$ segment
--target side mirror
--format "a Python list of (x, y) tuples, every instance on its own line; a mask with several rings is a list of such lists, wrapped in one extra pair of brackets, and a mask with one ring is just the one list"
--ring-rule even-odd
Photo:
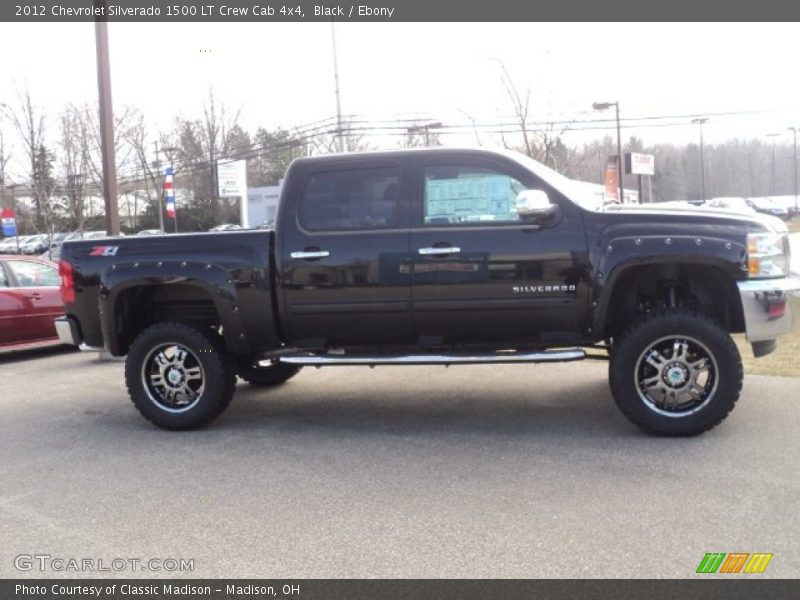
[(517, 195), (515, 209), (519, 216), (524, 219), (552, 217), (556, 212), (558, 205), (551, 203), (546, 192), (539, 190), (523, 190)]

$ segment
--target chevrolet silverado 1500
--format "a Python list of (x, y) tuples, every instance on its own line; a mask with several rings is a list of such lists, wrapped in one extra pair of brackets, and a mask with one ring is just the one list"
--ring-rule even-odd
[(60, 277), (66, 316), (56, 322), (62, 340), (104, 349), (116, 356), (126, 356), (126, 382), (132, 402), (147, 419), (166, 429), (202, 427), (221, 413), (232, 399), (237, 376), (256, 386), (275, 386), (291, 378), (304, 366), (529, 363), (578, 360), (600, 354), (609, 359), (610, 387), (622, 413), (644, 430), (661, 435), (695, 435), (714, 427), (728, 415), (740, 395), (743, 376), (741, 358), (729, 334), (744, 332), (756, 356), (766, 355), (797, 322), (799, 280), (790, 274), (786, 225), (771, 217), (699, 209), (610, 206), (582, 194), (571, 181), (521, 154), (480, 150), (428, 149), (301, 158), (292, 163), (283, 182), (275, 229), (66, 242), (61, 252)]

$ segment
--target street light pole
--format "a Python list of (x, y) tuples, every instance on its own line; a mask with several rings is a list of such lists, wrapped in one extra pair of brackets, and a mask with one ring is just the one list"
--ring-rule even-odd
[(707, 122), (708, 118), (698, 118), (691, 120), (692, 124), (699, 124), (700, 144), (701, 179), (702, 199), (704, 203), (706, 200), (705, 178), (704, 155), (703, 125), (703, 124)]
[(613, 106), (615, 107), (616, 111), (617, 149), (617, 161), (619, 192), (619, 199), (620, 203), (624, 203), (624, 190), (623, 167), (623, 162), (621, 138), (621, 127), (620, 120), (619, 101), (607, 102), (593, 103), (592, 108), (599, 111), (606, 110)]

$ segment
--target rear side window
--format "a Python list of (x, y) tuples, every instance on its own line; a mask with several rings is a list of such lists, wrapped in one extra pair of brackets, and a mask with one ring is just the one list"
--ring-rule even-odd
[(3, 267), (1, 263), (0, 264), (0, 288), (4, 288), (9, 287), (8, 281)]
[(56, 269), (49, 265), (31, 261), (23, 261), (11, 260), (6, 263), (13, 273), (20, 287), (59, 287), (60, 280)]
[(309, 230), (385, 229), (398, 227), (399, 220), (398, 197), (400, 174), (399, 168), (376, 168), (317, 173), (311, 176), (305, 187), (301, 201), (300, 220), (303, 227)]

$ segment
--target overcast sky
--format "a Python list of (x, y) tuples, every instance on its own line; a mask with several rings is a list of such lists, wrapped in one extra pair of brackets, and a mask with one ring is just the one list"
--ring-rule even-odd
[[(502, 60), (520, 89), (532, 88), (532, 113), (538, 120), (599, 118), (590, 108), (593, 101), (619, 100), (623, 118), (737, 112), (746, 114), (711, 117), (704, 130), (709, 143), (733, 137), (762, 137), (779, 130), (788, 144), (787, 126), (800, 123), (800, 91), (796, 65), (800, 27), (796, 24), (484, 24), (340, 23), (336, 25), (343, 113), (380, 119), (419, 114), (449, 124), (468, 123), (467, 114), (482, 123), (508, 122), (513, 112), (500, 78)], [(138, 106), (157, 126), (167, 127), (175, 116), (199, 116), (209, 86), (230, 106), (242, 108), (241, 123), (250, 131), (259, 125), (293, 127), (335, 115), (330, 23), (240, 24), (109, 24), (114, 104)], [(0, 29), (0, 102), (18, 106), (17, 91), (29, 86), (34, 100), (48, 111), (50, 136), (56, 135), (55, 115), (69, 102), (97, 101), (94, 24), (1, 24)], [(661, 121), (678, 126), (625, 129), (623, 136), (638, 135), (648, 142), (697, 140), (697, 128), (683, 118)], [(605, 132), (568, 133), (567, 142), (579, 143)]]

